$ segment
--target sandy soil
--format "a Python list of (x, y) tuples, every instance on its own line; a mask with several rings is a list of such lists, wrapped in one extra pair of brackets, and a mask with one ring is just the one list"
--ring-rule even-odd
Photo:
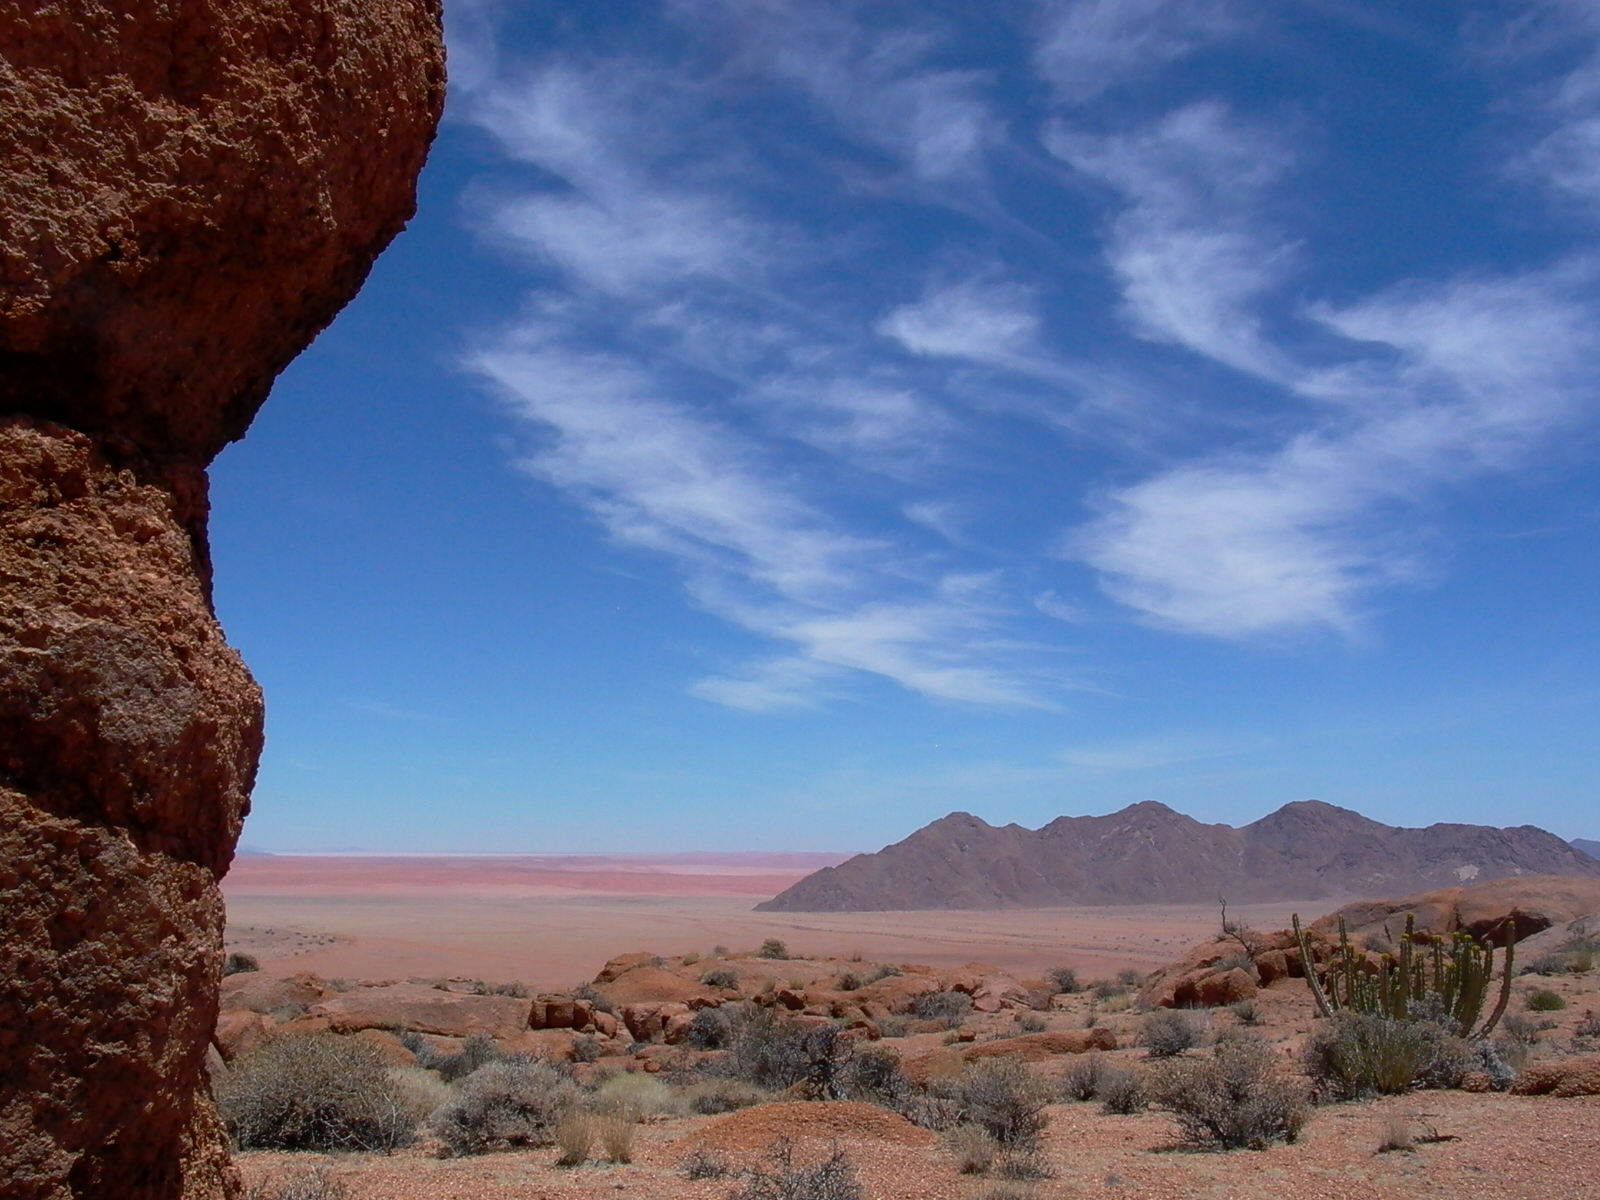
[[(1468, 1200), (1590, 1200), (1600, 1196), (1600, 1097), (1557, 1099), (1436, 1092), (1319, 1109), (1300, 1143), (1259, 1152), (1199, 1153), (1175, 1149), (1176, 1127), (1167, 1115), (1105, 1116), (1092, 1104), (1053, 1106), (1045, 1143), (1055, 1179), (1028, 1185), (1012, 1185), (1019, 1200), (1103, 1197), (1125, 1200), (1400, 1200), (1410, 1197)], [(702, 1130), (724, 1118), (692, 1118), (639, 1127), (632, 1165), (556, 1169), (553, 1150), (497, 1154), (470, 1159), (440, 1160), (418, 1148), (389, 1157), (248, 1153), (237, 1156), (247, 1180), (284, 1179), (324, 1161), (350, 1188), (352, 1200), (592, 1200), (602, 1197), (724, 1200), (732, 1189), (729, 1180), (690, 1182), (677, 1167)], [(997, 1184), (959, 1175), (949, 1154), (937, 1147), (848, 1138), (840, 1142), (857, 1168), (867, 1200), (962, 1200), (984, 1196)], [(1421, 1145), (1411, 1151), (1378, 1153), (1387, 1120), (1400, 1115), (1453, 1140)], [(803, 1136), (796, 1141), (797, 1159), (810, 1162), (825, 1154), (828, 1146)], [(728, 1156), (734, 1165), (760, 1161), (755, 1151)]]
[[(753, 906), (825, 862), (780, 863), (772, 856), (704, 856), (658, 859), (269, 857), (239, 859), (223, 884), (229, 912), (229, 946), (255, 952), (266, 966), (294, 965), (333, 978), (468, 976), (556, 990), (592, 977), (609, 957), (638, 949), (670, 956), (714, 947), (752, 948), (768, 937), (783, 938), (797, 954), (922, 963), (945, 968), (980, 960), (1026, 977), (1064, 963), (1093, 978), (1131, 967), (1148, 972), (1214, 932), (1218, 916), (1215, 906), (1143, 906), (990, 912), (855, 913), (845, 914), (755, 913)], [(1293, 910), (1309, 917), (1333, 910), (1340, 901), (1321, 900), (1230, 908), (1230, 916), (1268, 930), (1284, 926)]]

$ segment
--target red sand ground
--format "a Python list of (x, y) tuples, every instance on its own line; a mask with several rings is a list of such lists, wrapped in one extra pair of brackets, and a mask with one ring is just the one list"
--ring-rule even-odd
[[(752, 948), (768, 937), (782, 938), (798, 953), (952, 967), (979, 960), (1028, 977), (1062, 963), (1096, 978), (1129, 966), (1150, 971), (1215, 931), (1218, 912), (1209, 905), (961, 912), (809, 914), (752, 912), (753, 906), (829, 860), (826, 856), (706, 855), (659, 858), (537, 857), (251, 857), (238, 859), (223, 885), (229, 908), (229, 947), (256, 953), (268, 966), (287, 963), (331, 977), (370, 978), (464, 976), (562, 989), (593, 976), (610, 956), (633, 950), (675, 955), (714, 947)], [(1270, 930), (1286, 925), (1290, 911), (1319, 916), (1338, 904), (1324, 900), (1230, 908), (1230, 915)]]

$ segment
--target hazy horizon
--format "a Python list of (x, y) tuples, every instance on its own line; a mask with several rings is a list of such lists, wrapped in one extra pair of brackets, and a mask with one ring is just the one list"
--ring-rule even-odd
[(1597, 404), (1600, 340), (1600, 15), (1573, 3), (1259, 5), (1251, 0), (1019, 0), (997, 5), (699, 0), (531, 7), (462, 0), (447, 5), (452, 95), (412, 221), (351, 306), (283, 376), (253, 429), (215, 465), (212, 523), (218, 613), (268, 696), (268, 743), (245, 842), (402, 852), (877, 848), (954, 809), (1025, 826), (1157, 799), (1202, 821), (1243, 824), (1311, 796), (1395, 825), (1536, 823), (1564, 838), (1600, 836)]

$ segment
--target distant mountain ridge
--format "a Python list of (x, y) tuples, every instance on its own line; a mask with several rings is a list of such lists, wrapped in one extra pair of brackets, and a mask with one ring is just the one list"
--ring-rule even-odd
[(1528, 825), (1508, 828), (1442, 823), (1422, 829), (1390, 827), (1347, 809), (1314, 800), (1291, 803), (1249, 825), (1203, 824), (1158, 802), (1143, 802), (1104, 816), (1061, 817), (1035, 831), (1013, 824), (997, 828), (966, 812), (951, 813), (877, 853), (863, 854), (813, 873), (758, 907), (760, 911), (854, 911), (963, 910), (1149, 903), (1200, 903), (1222, 896), (1235, 903), (1396, 894), (1518, 875), (1600, 876), (1600, 861), (1550, 833)]
[(1596, 859), (1600, 859), (1600, 841), (1589, 839), (1578, 838), (1571, 840), (1570, 844), (1583, 852)]

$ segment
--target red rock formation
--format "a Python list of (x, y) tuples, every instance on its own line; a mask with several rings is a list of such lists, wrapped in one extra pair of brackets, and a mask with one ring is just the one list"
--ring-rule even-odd
[(261, 703), (255, 684), (218, 629), (208, 601), (205, 466), (226, 441), (241, 436), (276, 375), (356, 291), (375, 257), (412, 214), (415, 184), (442, 102), (443, 62), (436, 0), (59, 0), (0, 0), (0, 540), (0, 1038), (0, 1174), (7, 1198), (211, 1199), (237, 1193), (220, 1126), (204, 1090), (204, 1062), (216, 1015), (223, 913), (216, 882), (230, 862), (261, 746)]

